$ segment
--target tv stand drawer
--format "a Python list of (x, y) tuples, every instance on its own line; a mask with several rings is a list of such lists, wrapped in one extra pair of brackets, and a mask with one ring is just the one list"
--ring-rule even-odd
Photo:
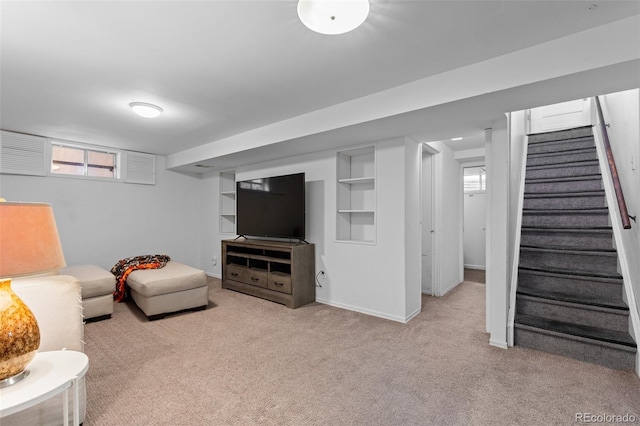
[(227, 278), (235, 281), (242, 282), (246, 282), (248, 269), (247, 267), (240, 266), (232, 264), (228, 264), (226, 268), (227, 269), (226, 274), (227, 274)]
[(267, 288), (267, 272), (262, 270), (252, 269), (250, 267), (247, 271), (245, 283), (256, 286), (260, 287)]
[(271, 273), (268, 277), (268, 288), (272, 290), (288, 294), (291, 294), (291, 277), (288, 275), (275, 273)]

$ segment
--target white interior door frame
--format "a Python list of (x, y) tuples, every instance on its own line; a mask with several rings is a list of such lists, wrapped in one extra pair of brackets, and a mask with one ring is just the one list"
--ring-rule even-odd
[(431, 239), (431, 295), (436, 296), (440, 296), (442, 292), (441, 287), (441, 265), (442, 259), (441, 255), (442, 237), (440, 232), (442, 220), (442, 209), (437, 207), (440, 203), (436, 201), (441, 198), (442, 190), (442, 171), (437, 158), (440, 152), (428, 144), (422, 143), (423, 156), (426, 153), (431, 155), (432, 163), (431, 171), (432, 175), (431, 184), (431, 194), (432, 198), (431, 209), (432, 224), (428, 224), (422, 223), (423, 213), (423, 196), (425, 189), (423, 186), (423, 162), (421, 162), (420, 173), (420, 206), (421, 232), (432, 232), (433, 236)]
[[(464, 269), (464, 204), (464, 169), (470, 167), (479, 167), (481, 166), (486, 168), (486, 159), (479, 160), (460, 161), (460, 178), (461, 186), (459, 190), (460, 192), (460, 196), (461, 214), (459, 219), (460, 223), (460, 228), (463, 231), (460, 233), (462, 241), (461, 241), (460, 245), (462, 264), (462, 268)], [(485, 269), (487, 264), (486, 259), (486, 250), (485, 253)], [(485, 231), (486, 229), (486, 222), (485, 224)], [(486, 240), (486, 233), (485, 235), (485, 242)], [(486, 216), (486, 210), (485, 212), (485, 218)]]

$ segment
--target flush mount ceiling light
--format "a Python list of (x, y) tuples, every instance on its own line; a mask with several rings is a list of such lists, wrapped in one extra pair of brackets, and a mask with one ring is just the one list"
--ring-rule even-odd
[(369, 10), (369, 0), (299, 0), (297, 8), (299, 17), (305, 26), (318, 33), (332, 35), (345, 33), (353, 30), (362, 24), (368, 16)]
[(154, 118), (160, 115), (164, 110), (160, 107), (149, 103), (141, 102), (133, 102), (129, 104), (129, 105), (134, 112), (139, 115), (146, 118)]
[(455, 137), (451, 138), (452, 141), (456, 141), (463, 140), (463, 137)]

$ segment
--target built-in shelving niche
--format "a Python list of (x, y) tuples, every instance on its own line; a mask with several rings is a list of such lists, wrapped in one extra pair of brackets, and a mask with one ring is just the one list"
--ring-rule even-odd
[(338, 241), (365, 243), (375, 243), (376, 231), (375, 149), (374, 145), (360, 148), (337, 152), (337, 202), (336, 237)]
[(220, 183), (219, 198), (220, 233), (225, 234), (236, 234), (236, 192), (235, 171), (227, 171), (223, 172), (220, 172), (219, 179)]

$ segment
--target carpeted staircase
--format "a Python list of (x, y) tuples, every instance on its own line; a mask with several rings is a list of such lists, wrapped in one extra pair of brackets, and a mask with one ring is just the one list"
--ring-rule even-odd
[(527, 155), (516, 307), (514, 344), (570, 357), (618, 369), (634, 369), (637, 346), (629, 333), (629, 308), (623, 300), (623, 278), (618, 272), (618, 259), (614, 244), (592, 130), (589, 126), (574, 129), (530, 135)]

